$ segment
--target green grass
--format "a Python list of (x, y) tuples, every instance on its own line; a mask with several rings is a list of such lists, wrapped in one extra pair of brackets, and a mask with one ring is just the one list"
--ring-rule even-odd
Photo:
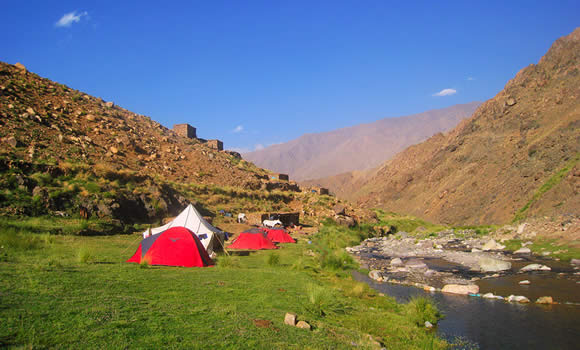
[[(533, 241), (531, 245), (526, 246), (531, 249), (533, 254), (542, 255), (543, 252), (550, 252), (550, 258), (557, 258), (563, 261), (569, 261), (572, 259), (580, 259), (580, 248), (575, 247), (564, 243), (560, 243), (555, 239), (540, 239)], [(507, 250), (514, 251), (522, 247), (522, 240), (514, 239), (503, 242)]]
[[(6, 259), (0, 259), (1, 302), (0, 323), (0, 346), (23, 348), (142, 348), (146, 349), (183, 348), (338, 349), (351, 348), (354, 341), (363, 349), (370, 348), (369, 334), (390, 349), (422, 349), (426, 343), (433, 348), (442, 348), (446, 344), (416, 324), (417, 317), (425, 314), (425, 310), (398, 304), (392, 298), (378, 296), (376, 292), (349, 277), (337, 276), (333, 269), (322, 268), (308, 251), (314, 247), (301, 240), (297, 244), (285, 245), (274, 254), (280, 258), (270, 258), (272, 252), (261, 251), (245, 256), (218, 256), (216, 267), (200, 268), (180, 268), (130, 264), (123, 262), (133, 254), (139, 243), (141, 235), (83, 236), (69, 235), (47, 236), (3, 227), (0, 236), (8, 253)], [(309, 331), (283, 325), (285, 312), (294, 312), (314, 327)], [(256, 327), (252, 321), (257, 319), (272, 321), (270, 328)], [(82, 251), (88, 252), (89, 259), (80, 259)], [(353, 229), (350, 234), (357, 238), (360, 233)], [(276, 264), (268, 264), (269, 259), (278, 260)]]
[(443, 230), (447, 228), (446, 226), (442, 225), (434, 224), (418, 218), (411, 216), (407, 215), (403, 215), (391, 212), (385, 212), (379, 209), (375, 211), (380, 221), (378, 225), (383, 226), (391, 226), (395, 228), (395, 232), (404, 232), (411, 233), (415, 231), (421, 227), (423, 232), (435, 232)]
[(568, 174), (580, 160), (580, 154), (577, 154), (574, 158), (568, 161), (564, 167), (559, 170), (553, 175), (543, 184), (535, 191), (531, 199), (521, 208), (517, 211), (512, 221), (513, 222), (517, 222), (522, 220), (526, 218), (526, 213), (531, 206), (542, 197), (542, 195), (561, 182)]

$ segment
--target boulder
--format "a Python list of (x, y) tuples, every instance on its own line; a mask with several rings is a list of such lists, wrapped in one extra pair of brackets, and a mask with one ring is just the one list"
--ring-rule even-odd
[(483, 257), (478, 260), (479, 267), (482, 272), (493, 272), (509, 270), (511, 267), (511, 263), (506, 261), (489, 257)]
[(404, 264), (401, 259), (397, 257), (397, 258), (392, 259), (390, 263), (391, 266), (400, 266), (404, 265)]
[(517, 232), (517, 234), (522, 234), (524, 232), (525, 228), (528, 225), (525, 223), (521, 223), (523, 224), (518, 225)]
[(372, 279), (381, 282), (379, 281), (383, 281), (383, 279), (381, 271), (377, 270), (373, 270), (369, 272), (368, 276)]
[(26, 67), (22, 64), (18, 62), (14, 66), (22, 72), (27, 72), (27, 71)]
[(7, 144), (14, 148), (17, 147), (18, 143), (18, 142), (14, 136), (10, 136), (8, 137), (2, 138), (2, 141)]
[(512, 97), (508, 97), (505, 103), (508, 106), (512, 106), (516, 104), (516, 99)]
[(537, 304), (553, 304), (554, 302), (552, 297), (550, 296), (543, 296), (539, 298), (536, 301)]
[(311, 328), (311, 327), (307, 322), (303, 321), (298, 321), (298, 323), (296, 325), (297, 328), (306, 329), (310, 330)]
[(514, 254), (529, 254), (531, 253), (531, 249), (526, 247), (523, 247), (519, 249), (515, 251), (514, 250)]
[(110, 108), (114, 107), (115, 103), (114, 105), (114, 102), (110, 101), (111, 102), (107, 102), (106, 101), (105, 106)]
[(483, 251), (497, 250), (501, 250), (505, 248), (505, 246), (497, 243), (494, 239), (491, 239), (491, 240), (484, 244), (482, 248)]
[(520, 272), (539, 271), (551, 271), (551, 268), (545, 265), (537, 264), (530, 264), (520, 269)]
[(294, 313), (286, 313), (284, 320), (284, 324), (290, 325), (291, 326), (295, 326), (296, 324), (297, 315)]
[(30, 115), (35, 115), (36, 113), (34, 109), (30, 107), (29, 106), (26, 110), (26, 112)]
[(336, 204), (333, 208), (335, 215), (346, 215), (345, 212), (346, 208), (345, 206), (340, 204)]
[(455, 294), (467, 295), (470, 294), (477, 294), (479, 291), (479, 287), (476, 285), (465, 285), (451, 284), (447, 284), (449, 285), (445, 285), (442, 289), (442, 292), (446, 293)]
[(580, 259), (571, 259), (570, 263), (573, 265), (580, 266)]
[(356, 221), (352, 217), (343, 215), (335, 215), (334, 218), (334, 220), (337, 224), (348, 227), (352, 227), (356, 225)]
[(526, 297), (524, 296), (520, 296), (510, 295), (507, 299), (508, 302), (528, 303), (531, 301)]
[(491, 293), (486, 293), (481, 296), (482, 298), (491, 299), (495, 299), (495, 295), (494, 294), (490, 292)]
[(427, 267), (427, 266), (422, 260), (418, 259), (409, 259), (405, 264), (406, 267), (412, 269), (426, 269)]
[(433, 326), (429, 321), (425, 321), (424, 325), (426, 326), (424, 327), (429, 329), (434, 327)]
[(517, 283), (520, 285), (528, 285), (532, 283), (528, 280), (523, 280)]

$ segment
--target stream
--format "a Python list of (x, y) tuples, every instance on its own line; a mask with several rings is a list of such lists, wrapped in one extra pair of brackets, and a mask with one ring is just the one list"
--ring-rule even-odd
[(415, 287), (374, 281), (367, 276), (355, 271), (352, 276), (357, 280), (366, 283), (374, 289), (395, 298), (400, 302), (405, 302), (415, 296), (424, 296), (432, 298), (445, 316), (437, 325), (436, 330), (439, 336), (453, 344), (455, 349), (579, 349), (580, 328), (580, 285), (573, 280), (562, 278), (555, 274), (537, 273), (525, 276), (532, 284), (524, 286), (518, 285), (518, 281), (522, 279), (522, 275), (510, 275), (497, 278), (481, 280), (477, 282), (482, 292), (491, 291), (498, 295), (521, 294), (534, 298), (544, 295), (553, 296), (555, 300), (567, 300), (567, 304), (548, 305), (509, 303), (499, 300), (440, 293), (431, 293)]

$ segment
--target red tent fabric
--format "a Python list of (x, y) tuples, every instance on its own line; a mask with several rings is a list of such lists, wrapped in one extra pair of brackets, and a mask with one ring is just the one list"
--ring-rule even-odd
[(296, 241), (282, 228), (274, 228), (270, 229), (266, 229), (267, 236), (272, 242), (283, 243), (296, 243)]
[(266, 237), (264, 233), (256, 233), (248, 232), (244, 231), (237, 237), (233, 243), (228, 246), (228, 248), (235, 249), (247, 249), (251, 250), (270, 249), (279, 249), (271, 240)]
[(189, 267), (203, 267), (213, 265), (213, 263), (198, 237), (191, 231), (184, 227), (173, 227), (163, 232), (149, 237), (143, 240), (135, 253), (127, 262), (141, 263), (142, 261), (146, 261), (152, 265), (178, 266)]

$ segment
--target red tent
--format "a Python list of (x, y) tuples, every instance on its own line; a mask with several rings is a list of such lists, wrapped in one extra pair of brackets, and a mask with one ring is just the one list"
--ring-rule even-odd
[(235, 239), (233, 243), (228, 246), (228, 248), (235, 249), (249, 249), (253, 250), (268, 249), (278, 249), (278, 247), (269, 239), (264, 235), (266, 234), (259, 231), (256, 233), (249, 230), (243, 232)]
[(284, 243), (296, 243), (296, 241), (282, 228), (271, 228), (265, 229), (265, 231), (267, 233), (267, 237), (273, 242)]
[(141, 263), (142, 261), (146, 261), (152, 265), (178, 266), (191, 267), (203, 267), (213, 265), (213, 263), (198, 237), (191, 231), (184, 227), (173, 227), (161, 233), (151, 236), (142, 240), (136, 252), (127, 262)]

